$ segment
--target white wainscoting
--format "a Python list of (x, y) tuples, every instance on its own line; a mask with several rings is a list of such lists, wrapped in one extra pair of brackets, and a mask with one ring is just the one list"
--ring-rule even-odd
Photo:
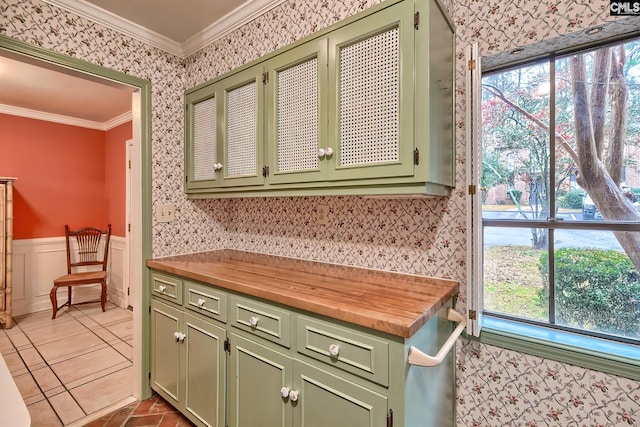
[[(13, 317), (40, 311), (51, 310), (51, 303), (49, 295), (54, 279), (66, 273), (66, 260), (65, 237), (13, 240)], [(117, 305), (125, 308), (126, 300), (126, 290), (123, 282), (125, 263), (125, 237), (112, 236), (110, 242), (110, 251), (108, 261), (108, 300)], [(73, 302), (99, 298), (99, 285), (94, 286), (81, 286), (74, 289), (73, 294)], [(58, 297), (59, 304), (66, 300), (67, 289), (60, 289)]]

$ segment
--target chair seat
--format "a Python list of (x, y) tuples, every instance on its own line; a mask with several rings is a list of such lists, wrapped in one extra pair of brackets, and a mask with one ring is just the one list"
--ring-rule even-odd
[(82, 284), (87, 284), (98, 283), (101, 281), (106, 279), (106, 271), (96, 271), (94, 272), (83, 272), (68, 274), (60, 277), (54, 280), (54, 286), (70, 286)]

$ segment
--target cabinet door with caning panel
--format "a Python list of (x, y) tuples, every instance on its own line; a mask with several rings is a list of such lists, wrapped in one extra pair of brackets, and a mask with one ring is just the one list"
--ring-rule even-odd
[(268, 73), (267, 92), (267, 133), (269, 152), (269, 183), (313, 182), (327, 179), (326, 173), (328, 169), (325, 159), (328, 155), (326, 110), (327, 106), (326, 91), (327, 83), (327, 39), (322, 37), (282, 53), (268, 61), (267, 66)]
[(330, 91), (329, 112), (329, 129), (334, 133), (331, 139), (335, 141), (334, 154), (328, 159), (331, 169), (330, 176), (332, 180), (340, 180), (410, 176), (414, 175), (413, 100), (414, 29), (413, 24), (413, 2), (401, 2), (366, 18), (354, 22), (329, 34), (329, 85)]
[(215, 84), (211, 84), (188, 93), (185, 96), (185, 192), (210, 188), (215, 185), (216, 181), (221, 180), (222, 176), (219, 172), (221, 168), (220, 150), (221, 132), (218, 128), (222, 104), (222, 95)]
[(232, 187), (254, 185), (263, 185), (265, 178), (263, 168), (265, 164), (264, 153), (264, 97), (263, 64), (258, 64), (232, 75), (217, 82), (223, 98), (221, 122), (216, 125), (221, 132), (221, 139), (218, 152), (219, 156), (218, 172), (222, 176), (214, 182), (214, 187)]

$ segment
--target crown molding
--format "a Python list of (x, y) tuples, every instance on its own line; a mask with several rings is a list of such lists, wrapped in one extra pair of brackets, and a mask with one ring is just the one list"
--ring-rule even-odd
[(52, 122), (67, 125), (103, 131), (107, 131), (115, 127), (132, 120), (132, 113), (128, 112), (114, 118), (104, 123), (88, 120), (38, 111), (4, 104), (0, 104), (0, 113), (10, 115), (18, 116), (32, 119)]
[(87, 19), (119, 32), (179, 57), (183, 58), (183, 52), (180, 44), (166, 37), (141, 26), (83, 0), (43, 0), (44, 2), (80, 16)]
[(225, 36), (271, 9), (281, 4), (287, 0), (249, 0), (200, 32), (191, 37), (182, 44), (132, 22), (83, 0), (42, 0), (46, 3), (55, 6), (112, 29), (183, 59)]
[(287, 0), (249, 0), (249, 1), (230, 12), (200, 32), (185, 41), (182, 45), (183, 58), (191, 55), (227, 35), (251, 21), (286, 1)]

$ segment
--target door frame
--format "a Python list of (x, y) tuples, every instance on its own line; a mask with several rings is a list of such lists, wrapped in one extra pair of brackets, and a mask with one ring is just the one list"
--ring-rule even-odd
[[(140, 78), (23, 42), (0, 34), (0, 49), (13, 54), (27, 62), (48, 64), (68, 74), (92, 80), (99, 79), (111, 84), (121, 84), (134, 89), (134, 97), (139, 96), (138, 108), (133, 108), (133, 138), (139, 137), (141, 153), (141, 195), (140, 260), (151, 258), (151, 223), (151, 81)], [(133, 388), (132, 393), (136, 398), (141, 400), (152, 396), (148, 377), (149, 367), (149, 321), (148, 310), (150, 306), (149, 292), (143, 287), (141, 291), (133, 295)], [(141, 262), (139, 266), (142, 283), (147, 283), (149, 276), (149, 269)]]

